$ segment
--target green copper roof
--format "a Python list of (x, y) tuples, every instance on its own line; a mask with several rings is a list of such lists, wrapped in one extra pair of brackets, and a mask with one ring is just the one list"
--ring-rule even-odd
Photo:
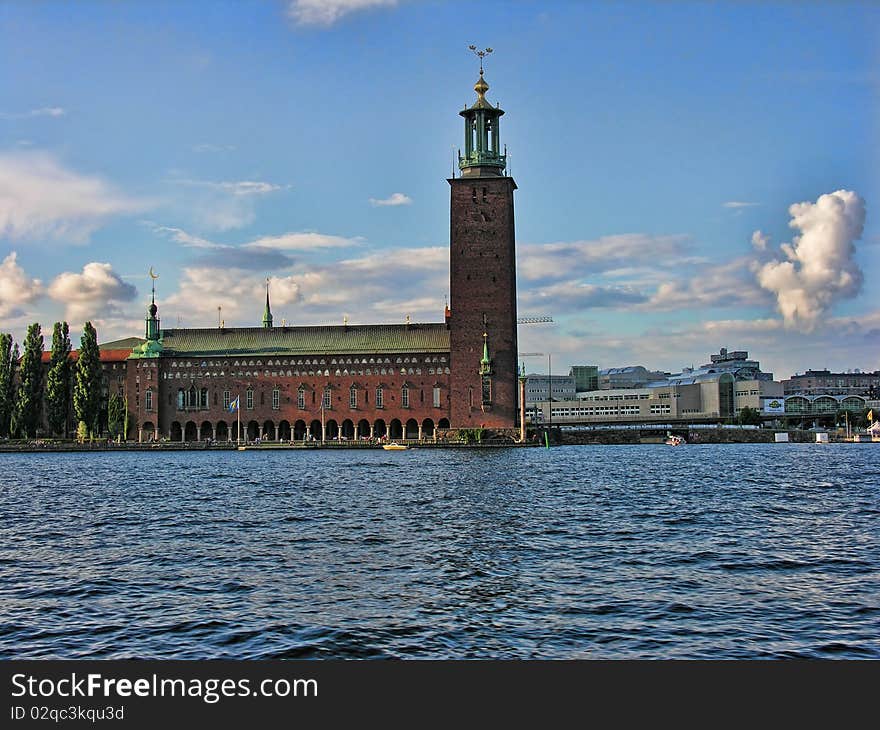
[(100, 343), (99, 345), (99, 349), (106, 350), (112, 350), (131, 349), (144, 342), (144, 338), (134, 337), (129, 337), (123, 339)]
[(196, 329), (167, 329), (162, 331), (163, 356), (282, 355), (395, 353), (429, 352), (448, 353), (450, 349), (449, 331), (443, 323), (409, 324), (326, 326), (224, 328)]

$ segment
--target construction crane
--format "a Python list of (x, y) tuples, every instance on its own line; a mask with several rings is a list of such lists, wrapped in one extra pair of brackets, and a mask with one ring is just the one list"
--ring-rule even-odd
[(549, 323), (553, 323), (554, 321), (552, 317), (546, 316), (541, 316), (537, 317), (521, 317), (517, 319), (517, 324), (528, 324)]

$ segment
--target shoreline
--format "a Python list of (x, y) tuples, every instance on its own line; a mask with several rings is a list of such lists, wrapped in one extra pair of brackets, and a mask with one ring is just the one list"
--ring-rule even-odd
[[(217, 451), (298, 451), (325, 450), (382, 450), (383, 443), (350, 441), (330, 442), (238, 444), (234, 442), (214, 443), (199, 442), (103, 443), (82, 444), (74, 442), (39, 441), (28, 443), (0, 443), (0, 453), (62, 453), (172, 451), (202, 452)], [(816, 442), (815, 432), (796, 430), (713, 431), (676, 429), (687, 441), (687, 445), (714, 444), (776, 444), (775, 433), (789, 433), (789, 443), (826, 445), (830, 443), (880, 443), (869, 441), (848, 441), (831, 432), (829, 442), (822, 444)], [(557, 431), (549, 442), (551, 447), (580, 445), (665, 445), (665, 437), (654, 432), (629, 429), (611, 429), (600, 431)], [(509, 441), (488, 441), (484, 443), (469, 443), (453, 441), (397, 441), (411, 449), (450, 449), (545, 448), (544, 441), (533, 438), (523, 444)]]

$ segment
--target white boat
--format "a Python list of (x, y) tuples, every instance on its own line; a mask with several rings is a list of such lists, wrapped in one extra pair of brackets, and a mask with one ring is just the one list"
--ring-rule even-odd
[(405, 450), (409, 448), (409, 446), (400, 444), (396, 442), (391, 442), (393, 443), (383, 444), (382, 448), (385, 450)]
[(685, 445), (687, 442), (685, 438), (681, 436), (672, 434), (668, 432), (667, 437), (664, 443), (667, 445), (674, 446)]

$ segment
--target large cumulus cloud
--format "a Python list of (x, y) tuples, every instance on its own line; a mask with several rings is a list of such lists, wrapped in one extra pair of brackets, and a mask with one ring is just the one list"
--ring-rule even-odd
[(863, 275), (855, 259), (855, 241), (862, 237), (865, 219), (865, 205), (863, 199), (853, 191), (839, 190), (832, 193), (821, 195), (815, 203), (807, 202), (796, 203), (789, 208), (791, 216), (790, 227), (801, 232), (789, 243), (782, 244), (781, 251), (786, 260), (774, 260), (759, 266), (756, 272), (758, 283), (776, 296), (778, 308), (784, 319), (786, 327), (808, 332), (813, 331), (826, 313), (837, 300), (857, 296), (863, 281)]

